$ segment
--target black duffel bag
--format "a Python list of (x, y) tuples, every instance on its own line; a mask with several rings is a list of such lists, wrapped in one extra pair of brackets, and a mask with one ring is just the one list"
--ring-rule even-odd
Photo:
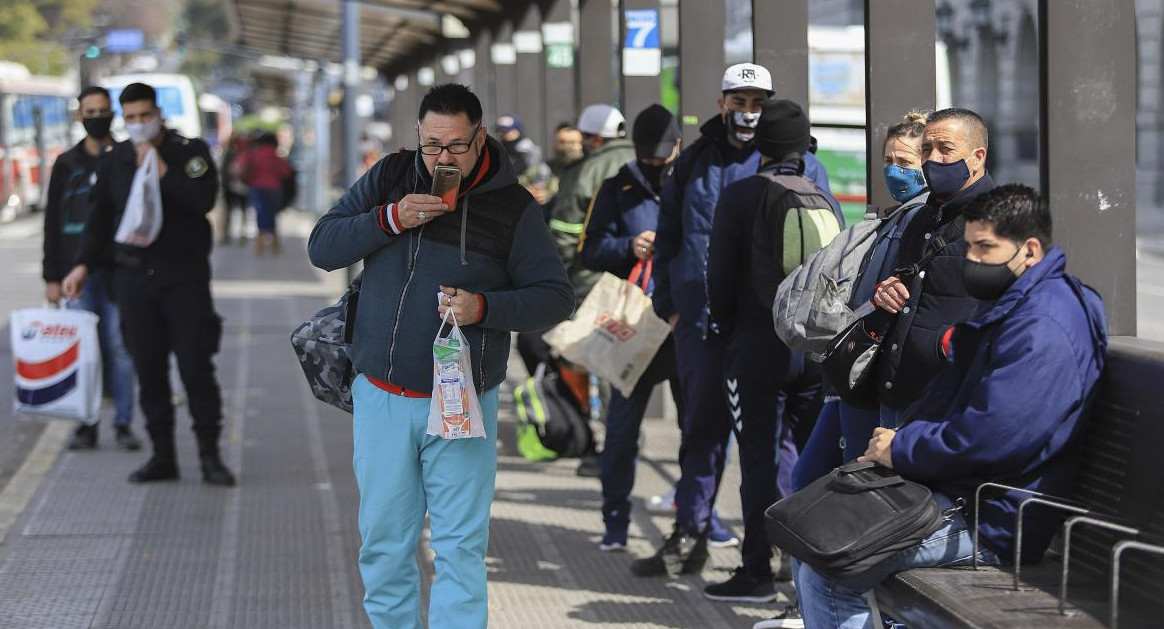
[(873, 376), (874, 366), (881, 349), (881, 345), (897, 315), (875, 308), (871, 313), (853, 322), (829, 342), (822, 364), (824, 377), (838, 396), (846, 403), (859, 408), (876, 409), (880, 406)]
[(871, 462), (852, 462), (838, 468), (768, 508), (765, 514), (766, 529), (769, 543), (812, 567), (825, 576), (838, 578), (851, 577), (866, 572), (898, 552), (918, 544), (941, 526), (946, 516), (939, 508), (928, 487), (903, 478), (890, 469)]

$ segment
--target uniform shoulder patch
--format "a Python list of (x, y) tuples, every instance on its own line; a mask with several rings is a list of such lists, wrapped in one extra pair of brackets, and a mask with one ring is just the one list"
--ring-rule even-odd
[(194, 179), (202, 176), (208, 171), (208, 165), (205, 159), (199, 156), (196, 156), (187, 161), (184, 170), (188, 178)]

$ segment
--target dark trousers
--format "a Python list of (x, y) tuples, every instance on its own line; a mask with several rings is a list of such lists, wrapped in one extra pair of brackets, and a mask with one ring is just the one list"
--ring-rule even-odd
[(765, 533), (764, 511), (776, 501), (792, 493), (792, 473), (799, 452), (806, 442), (821, 408), (821, 371), (819, 366), (807, 360), (801, 352), (775, 351), (761, 368), (754, 357), (758, 348), (750, 348), (728, 351), (725, 385), (738, 437), (741, 473), (741, 503), (745, 529), (741, 552), (745, 571), (756, 578), (770, 577), (772, 552)]
[(155, 456), (174, 459), (174, 411), (169, 376), (169, 355), (174, 354), (186, 392), (201, 455), (217, 455), (222, 419), (222, 401), (212, 356), (217, 353), (222, 331), (221, 321), (214, 309), (207, 280), (198, 280), (160, 286), (141, 268), (118, 268), (115, 274), (115, 292), (120, 307), (123, 336), (134, 362), (139, 382), (139, 401), (146, 418), (146, 428), (152, 442)]
[(639, 381), (629, 397), (623, 397), (618, 390), (612, 388), (608, 411), (605, 439), (600, 464), (600, 476), (603, 500), (602, 513), (607, 530), (624, 531), (628, 528), (631, 509), (630, 495), (635, 481), (641, 424), (651, 396), (657, 384), (667, 380), (682, 418), (683, 402), (677, 371), (674, 343), (672, 338), (668, 337)]
[(683, 423), (679, 458), (681, 475), (676, 487), (677, 525), (687, 532), (702, 532), (707, 530), (723, 470), (726, 448), (732, 429), (732, 421), (723, 387), (726, 343), (720, 336), (711, 334), (704, 338), (698, 329), (681, 319), (673, 332), (683, 401)]

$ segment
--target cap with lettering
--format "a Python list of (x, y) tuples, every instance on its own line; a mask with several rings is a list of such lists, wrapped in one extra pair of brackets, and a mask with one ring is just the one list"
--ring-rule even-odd
[(728, 92), (747, 89), (758, 89), (766, 91), (770, 97), (775, 93), (772, 86), (772, 80), (770, 72), (762, 66), (751, 63), (742, 63), (728, 67), (723, 75), (722, 84), (722, 92)]

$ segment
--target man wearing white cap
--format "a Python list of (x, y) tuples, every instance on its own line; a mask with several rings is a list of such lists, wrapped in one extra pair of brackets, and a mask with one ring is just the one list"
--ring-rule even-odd
[[(719, 113), (701, 125), (701, 137), (681, 153), (673, 175), (664, 187), (656, 238), (654, 310), (672, 325), (683, 399), (683, 432), (679, 455), (681, 475), (676, 487), (676, 521), (672, 533), (654, 555), (634, 561), (631, 572), (641, 577), (700, 572), (707, 560), (708, 535), (713, 526), (713, 506), (723, 469), (726, 447), (734, 424), (724, 386), (726, 343), (709, 320), (706, 284), (707, 252), (717, 202), (722, 188), (758, 172), (760, 156), (752, 143), (763, 101), (775, 94), (770, 72), (759, 64), (745, 63), (727, 67), (722, 80)], [(804, 174), (828, 192), (827, 173), (814, 155), (806, 152)]]

